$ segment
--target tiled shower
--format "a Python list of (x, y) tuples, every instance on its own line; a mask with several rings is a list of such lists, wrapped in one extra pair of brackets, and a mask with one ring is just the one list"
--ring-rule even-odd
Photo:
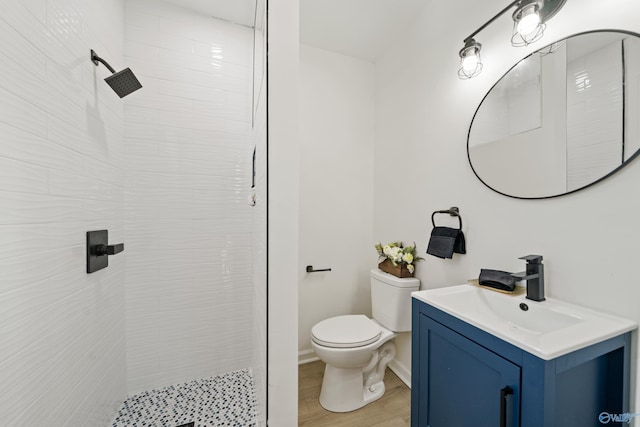
[[(222, 377), (231, 372), (249, 373), (254, 386), (255, 422), (260, 426), (265, 417), (266, 385), (266, 111), (263, 64), (263, 32), (155, 0), (29, 0), (6, 0), (0, 15), (0, 204), (0, 338), (0, 409), (4, 425), (55, 426), (110, 426), (125, 397)], [(125, 252), (109, 258), (109, 268), (88, 275), (85, 270), (85, 232), (108, 228), (110, 242), (125, 242)], [(131, 67), (144, 88), (120, 100), (103, 80), (110, 73), (89, 60), (91, 48), (118, 69)], [(252, 193), (257, 199), (254, 207), (248, 203)], [(219, 425), (214, 421), (197, 425)]]

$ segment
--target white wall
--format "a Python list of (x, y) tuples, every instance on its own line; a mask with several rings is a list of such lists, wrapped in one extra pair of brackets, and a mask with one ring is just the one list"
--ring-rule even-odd
[(250, 190), (251, 142), (252, 58), (253, 30), (222, 21), (156, 0), (127, 0), (125, 11), (125, 61), (137, 74), (144, 88), (126, 98), (125, 117), (126, 188), (125, 197), (127, 352), (128, 394), (249, 367), (253, 358), (252, 213), (247, 201)]
[[(521, 85), (516, 86), (516, 90), (507, 92), (510, 99), (516, 99), (515, 103), (507, 102), (499, 97), (501, 91), (498, 85), (491, 90), (491, 96), (486, 97), (473, 119), (470, 136), (470, 155), (475, 173), (490, 187), (505, 194), (523, 197), (541, 197), (565, 193), (567, 188), (566, 99), (566, 47), (562, 46), (551, 55), (541, 56), (533, 55), (508, 72), (509, 80), (518, 82), (520, 74), (535, 73), (534, 83), (529, 81), (527, 90)], [(520, 133), (506, 132), (500, 137), (489, 140), (482, 134), (491, 133), (491, 128), (498, 126), (511, 127), (510, 123), (514, 118), (516, 123), (531, 125), (531, 130), (524, 131), (521, 125)], [(521, 111), (518, 113), (504, 111), (498, 115), (494, 114), (495, 109), (490, 106), (497, 101), (504, 109)], [(526, 104), (534, 107), (534, 111), (519, 106)], [(522, 114), (532, 114), (532, 119), (523, 119)], [(525, 96), (515, 97), (514, 93), (524, 92)]]
[[(356, 313), (370, 315), (371, 309), (369, 271), (375, 252), (372, 235), (373, 183), (374, 77), (374, 67), (372, 63), (316, 48), (302, 45), (300, 51), (300, 186), (299, 204), (300, 252), (299, 317), (298, 344), (302, 359), (308, 358), (311, 351), (311, 329), (315, 323), (333, 316)], [(332, 268), (332, 272), (308, 274), (303, 268), (307, 265), (313, 265), (315, 269)]]
[(298, 117), (298, 78), (299, 56), (298, 35), (299, 13), (297, 0), (269, 0), (268, 27), (269, 52), (268, 71), (268, 197), (268, 335), (269, 339), (268, 354), (268, 409), (269, 427), (287, 427), (297, 425), (297, 343), (298, 303), (298, 280), (300, 268), (298, 249), (298, 180), (299, 176)]
[[(635, 162), (604, 182), (574, 194), (554, 199), (530, 201), (507, 198), (491, 191), (476, 179), (467, 162), (466, 135), (475, 108), (492, 85), (510, 66), (538, 45), (516, 49), (509, 45), (511, 26), (507, 15), (475, 37), (483, 46), (484, 73), (473, 79), (464, 81), (457, 79), (458, 52), (465, 37), (484, 22), (484, 18), (502, 9), (505, 3), (495, 0), (480, 3), (468, 0), (463, 3), (432, 2), (405, 33), (397, 35), (393, 48), (377, 62), (374, 228), (374, 238), (384, 241), (398, 239), (417, 242), (423, 252), (431, 229), (429, 215), (436, 210), (458, 205), (464, 221), (468, 255), (454, 255), (454, 260), (441, 260), (430, 256), (417, 265), (416, 271), (424, 289), (458, 284), (477, 276), (481, 267), (519, 271), (525, 266), (516, 258), (531, 253), (543, 254), (546, 267), (546, 288), (548, 296), (580, 304), (640, 321), (640, 287), (637, 282), (637, 244), (640, 238), (637, 216), (640, 205), (637, 188), (640, 177), (640, 163)], [(615, 6), (591, 0), (569, 3), (548, 23), (546, 35), (540, 44), (589, 29), (616, 28), (640, 32), (640, 3), (633, 0), (619, 0)], [(410, 366), (410, 341), (400, 339), (398, 362)], [(398, 187), (391, 184), (388, 170), (399, 169), (408, 185)], [(637, 351), (633, 351), (633, 377), (637, 376)], [(640, 407), (640, 395), (632, 396), (636, 412)], [(402, 211), (403, 221), (388, 220)]]
[(0, 143), (0, 296), (0, 410), (3, 425), (53, 426), (70, 425), (107, 426), (119, 400), (125, 397), (124, 299), (124, 256), (110, 257), (110, 267), (90, 275), (86, 274), (85, 233), (90, 230), (109, 229), (111, 242), (123, 242), (123, 185), (122, 102), (103, 80), (109, 73), (104, 66), (97, 67), (89, 60), (92, 48), (117, 68), (122, 67), (122, 1), (38, 0), (25, 1), (5, 0), (0, 11)]

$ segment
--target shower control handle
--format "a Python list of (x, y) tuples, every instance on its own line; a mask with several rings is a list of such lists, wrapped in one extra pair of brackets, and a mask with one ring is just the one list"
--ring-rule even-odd
[(124, 249), (124, 245), (125, 244), (121, 243), (120, 244), (110, 245), (97, 245), (94, 250), (96, 256), (113, 255), (117, 254), (123, 251)]
[(86, 233), (86, 273), (92, 273), (109, 266), (109, 261), (108, 260), (110, 255), (114, 255), (124, 251), (124, 243), (115, 244), (109, 245), (108, 230), (97, 230), (95, 231), (90, 231)]

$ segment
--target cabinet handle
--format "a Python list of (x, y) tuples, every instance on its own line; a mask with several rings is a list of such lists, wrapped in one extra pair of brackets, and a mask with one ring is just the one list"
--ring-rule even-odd
[(513, 390), (510, 386), (506, 386), (500, 390), (500, 427), (506, 427), (507, 423), (507, 405), (506, 403), (508, 395), (513, 395)]

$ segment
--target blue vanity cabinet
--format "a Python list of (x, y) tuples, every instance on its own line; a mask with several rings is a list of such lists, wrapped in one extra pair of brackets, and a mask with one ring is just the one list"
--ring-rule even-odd
[(426, 316), (420, 316), (420, 354), (429, 362), (425, 369), (420, 370), (420, 385), (428, 388), (416, 394), (418, 401), (419, 420), (428, 420), (414, 425), (461, 427), (483, 425), (500, 426), (500, 416), (505, 417), (505, 425), (517, 425), (519, 406), (514, 403), (519, 401), (520, 377), (520, 367), (446, 327)]
[(411, 427), (573, 427), (603, 426), (599, 420), (600, 413), (621, 414), (628, 412), (630, 350), (630, 332), (550, 360), (544, 360), (479, 329), (420, 300), (413, 298), (412, 349), (412, 390)]

